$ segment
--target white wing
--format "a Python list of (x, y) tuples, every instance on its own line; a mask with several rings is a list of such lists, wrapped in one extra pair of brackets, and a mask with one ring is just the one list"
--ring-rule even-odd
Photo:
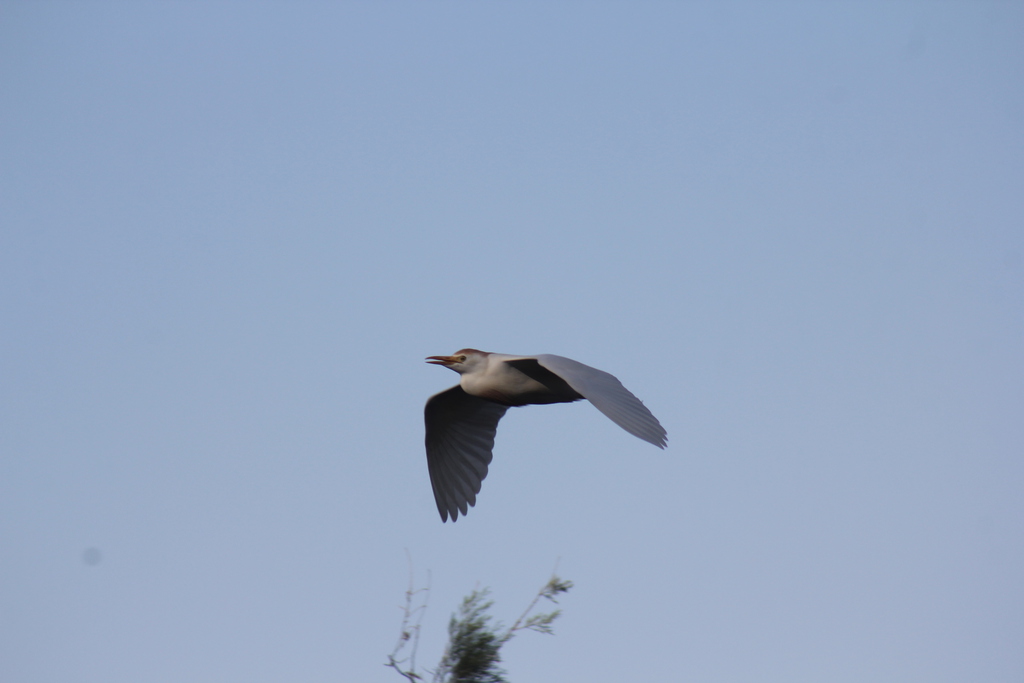
[(667, 433), (654, 416), (643, 403), (624, 387), (613, 375), (570, 359), (555, 355), (543, 354), (535, 357), (540, 365), (560, 377), (610, 419), (628, 432), (639, 438), (662, 448), (667, 445)]
[(457, 385), (428, 399), (425, 409), (426, 436), (425, 440), (428, 468), (436, 503), (443, 522), (450, 516), (453, 522), (462, 514), (467, 514), (468, 506), (474, 506), (492, 458), (494, 439), (498, 422), (507, 410), (505, 406), (469, 395)]

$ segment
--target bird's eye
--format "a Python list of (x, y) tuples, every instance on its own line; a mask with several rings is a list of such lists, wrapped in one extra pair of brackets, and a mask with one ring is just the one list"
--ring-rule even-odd
[(462, 355), (458, 357), (459, 362), (464, 362), (467, 360), (467, 356), (463, 355)]

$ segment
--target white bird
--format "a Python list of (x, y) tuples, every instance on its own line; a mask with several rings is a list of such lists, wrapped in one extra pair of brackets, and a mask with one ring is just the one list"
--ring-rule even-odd
[(463, 349), (450, 356), (429, 356), (427, 362), (448, 367), (461, 375), (459, 384), (430, 398), (425, 406), (426, 448), (429, 473), (437, 507), (443, 521), (467, 514), (468, 506), (474, 506), (491, 461), (497, 424), (510, 406), (574, 402), (584, 398), (626, 431), (661, 448), (667, 445), (667, 433), (651, 412), (612, 375), (570, 359), (555, 355), (519, 356), (484, 352), (474, 349)]

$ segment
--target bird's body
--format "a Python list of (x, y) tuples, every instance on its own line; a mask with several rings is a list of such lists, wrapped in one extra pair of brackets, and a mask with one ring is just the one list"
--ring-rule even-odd
[(430, 398), (425, 408), (426, 444), (429, 471), (436, 502), (443, 521), (455, 520), (473, 506), (491, 459), (497, 423), (510, 406), (570, 402), (586, 399), (626, 431), (661, 448), (666, 446), (666, 432), (649, 410), (612, 375), (564, 357), (552, 355), (518, 356), (464, 349), (451, 356), (430, 356), (428, 362), (448, 367), (461, 375), (459, 384)]
[(461, 373), (460, 386), (467, 394), (507, 406), (517, 406), (575, 401), (584, 398), (555, 374), (543, 368), (535, 357), (526, 357), (501, 354), (489, 353), (483, 356), (477, 366)]

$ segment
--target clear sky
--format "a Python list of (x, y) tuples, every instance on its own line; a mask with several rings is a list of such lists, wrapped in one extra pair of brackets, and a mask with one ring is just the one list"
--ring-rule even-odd
[[(496, 617), (511, 622), (554, 569), (575, 583), (553, 637), (527, 633), (504, 650), (513, 682), (660, 681), (819, 683), (1024, 681), (1024, 5), (1015, 2), (885, 3), (506, 3), (2, 2), (0, 20), (0, 680), (16, 683), (297, 683), (402, 681), (382, 665), (397, 638), (410, 554), (417, 584), (432, 585), (419, 662), (436, 664), (452, 609), (475, 586), (492, 586)], [(661, 419), (671, 440), (664, 452), (628, 435), (586, 403), (511, 410), (500, 426), (490, 476), (468, 517), (442, 525), (431, 495), (423, 447), (422, 404), (458, 378), (422, 359), (462, 348), (565, 355), (616, 374)]]

